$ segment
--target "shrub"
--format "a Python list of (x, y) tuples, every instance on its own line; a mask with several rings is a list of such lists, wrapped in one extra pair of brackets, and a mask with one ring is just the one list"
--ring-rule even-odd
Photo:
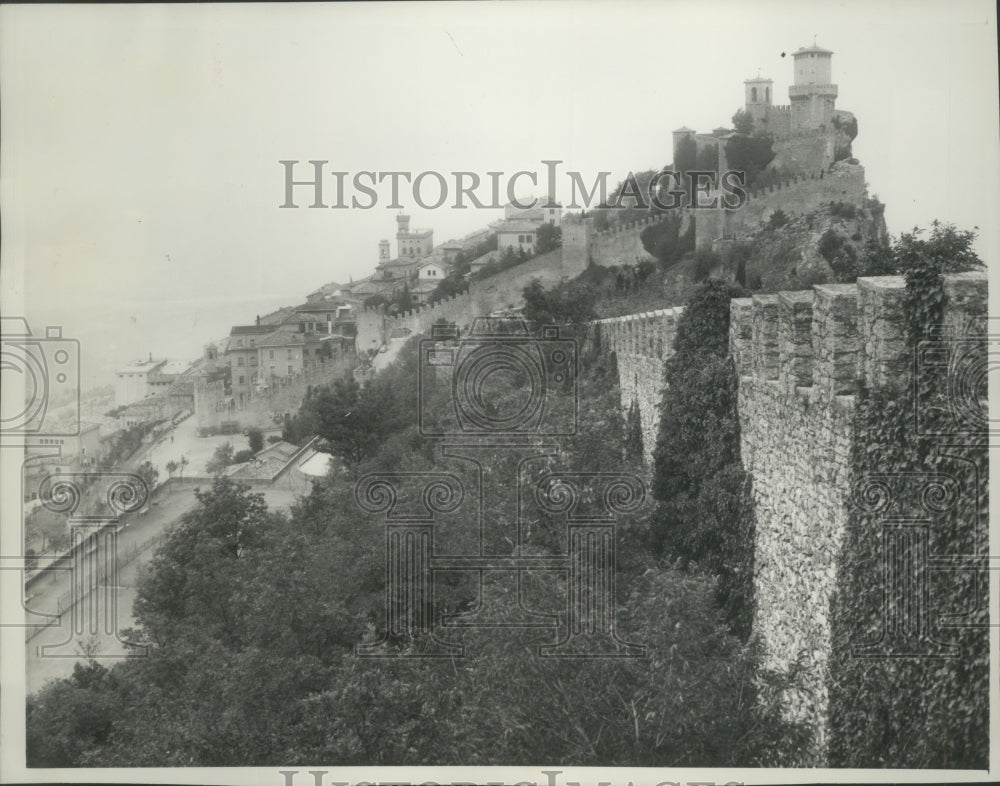
[(766, 226), (769, 229), (776, 229), (788, 224), (789, 219), (785, 212), (780, 209), (776, 209), (771, 215)]
[(830, 205), (829, 211), (831, 215), (837, 218), (848, 219), (854, 219), (858, 212), (853, 204), (842, 202), (831, 202)]

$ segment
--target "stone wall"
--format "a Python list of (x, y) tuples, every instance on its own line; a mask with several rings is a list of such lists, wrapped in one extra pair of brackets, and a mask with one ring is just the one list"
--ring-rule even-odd
[(348, 376), (357, 364), (356, 356), (350, 355), (325, 361), (315, 367), (287, 378), (276, 378), (267, 389), (253, 392), (242, 401), (226, 395), (223, 380), (211, 382), (201, 379), (195, 383), (195, 411), (198, 429), (217, 429), (224, 423), (236, 423), (241, 430), (252, 427), (272, 428), (283, 420), (285, 414), (296, 414), (310, 386), (323, 385)]
[(570, 241), (569, 245), (534, 258), (482, 280), (471, 282), (468, 291), (431, 305), (420, 307), (397, 316), (386, 315), (383, 309), (362, 309), (359, 314), (356, 344), (359, 353), (379, 348), (391, 339), (429, 331), (431, 325), (442, 319), (455, 323), (461, 328), (471, 325), (474, 316), (486, 316), (497, 311), (518, 308), (523, 304), (522, 291), (533, 280), (538, 279), (547, 289), (580, 274), (587, 265), (588, 238), (569, 222), (564, 222), (562, 231), (569, 232)]
[(740, 210), (726, 212), (725, 234), (730, 237), (739, 235), (758, 226), (769, 219), (772, 213), (779, 209), (789, 215), (809, 213), (831, 202), (845, 202), (858, 206), (866, 196), (865, 169), (860, 165), (841, 162), (826, 171), (818, 171), (790, 178), (786, 181), (760, 190), (749, 189), (747, 203)]
[(673, 354), (676, 321), (682, 311), (680, 307), (599, 320), (591, 323), (591, 337), (602, 349), (615, 352), (617, 358), (621, 406), (625, 416), (634, 402), (638, 403), (642, 430), (643, 447), (647, 463), (651, 463), (659, 426), (659, 408), (663, 384), (665, 360)]
[[(760, 295), (731, 302), (730, 348), (739, 374), (739, 406), (742, 464), (752, 476), (756, 509), (755, 577), (756, 589), (755, 634), (764, 646), (764, 667), (787, 673), (797, 660), (805, 666), (803, 691), (786, 695), (788, 712), (815, 725), (817, 755), (822, 759), (826, 742), (830, 639), (830, 605), (847, 517), (851, 483), (851, 425), (857, 384), (876, 389), (897, 383), (913, 357), (906, 344), (902, 277), (860, 278), (856, 285), (819, 285), (808, 291)], [(946, 323), (963, 332), (970, 318), (985, 309), (986, 277), (980, 272), (946, 277)]]

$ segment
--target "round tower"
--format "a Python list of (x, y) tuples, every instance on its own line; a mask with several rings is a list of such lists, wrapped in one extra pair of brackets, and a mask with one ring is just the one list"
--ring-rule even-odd
[(832, 51), (815, 45), (808, 47), (803, 47), (793, 53), (794, 67), (794, 84), (788, 88), (791, 107), (791, 131), (829, 130), (834, 113), (835, 102), (838, 92), (837, 85), (832, 83)]
[(745, 80), (745, 112), (753, 119), (754, 125), (758, 127), (764, 123), (769, 109), (772, 105), (772, 95), (773, 79), (757, 77), (752, 79)]

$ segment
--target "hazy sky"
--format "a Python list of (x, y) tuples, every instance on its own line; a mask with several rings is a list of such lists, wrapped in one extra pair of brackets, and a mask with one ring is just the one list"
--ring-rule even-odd
[[(894, 234), (938, 218), (981, 230), (980, 254), (992, 264), (1000, 250), (996, 219), (1000, 202), (995, 9), (990, 2), (866, 2), (833, 3), (541, 3), (158, 6), (6, 6), (0, 9), (0, 69), (4, 314), (27, 313), (37, 329), (55, 321), (80, 341), (93, 366), (115, 367), (138, 353), (190, 357), (207, 341), (281, 303), (294, 303), (322, 283), (370, 274), (381, 237), (394, 239), (396, 211), (382, 204), (371, 210), (285, 210), (282, 159), (301, 159), (297, 174), (309, 175), (307, 159), (329, 160), (328, 170), (357, 171), (543, 171), (542, 159), (558, 159), (590, 180), (604, 169), (613, 183), (628, 173), (670, 162), (670, 131), (684, 124), (702, 131), (726, 123), (743, 101), (743, 80), (759, 73), (775, 80), (776, 103), (787, 103), (792, 51), (814, 41), (832, 50), (839, 107), (856, 113), (860, 131), (854, 147)], [(499, 217), (499, 211), (421, 210), (403, 187), (404, 200), (416, 226), (433, 227), (437, 243), (465, 234)]]

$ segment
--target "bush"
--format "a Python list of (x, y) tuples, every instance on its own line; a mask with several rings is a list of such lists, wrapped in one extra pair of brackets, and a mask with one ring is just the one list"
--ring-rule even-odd
[(831, 202), (829, 211), (831, 215), (837, 218), (848, 219), (853, 219), (857, 216), (857, 211), (854, 205), (846, 202)]
[(831, 228), (826, 230), (821, 237), (817, 248), (819, 253), (828, 263), (832, 263), (834, 258), (844, 245), (844, 238)]
[(766, 227), (771, 230), (779, 228), (787, 224), (789, 219), (783, 210), (779, 209), (776, 209), (769, 218)]

